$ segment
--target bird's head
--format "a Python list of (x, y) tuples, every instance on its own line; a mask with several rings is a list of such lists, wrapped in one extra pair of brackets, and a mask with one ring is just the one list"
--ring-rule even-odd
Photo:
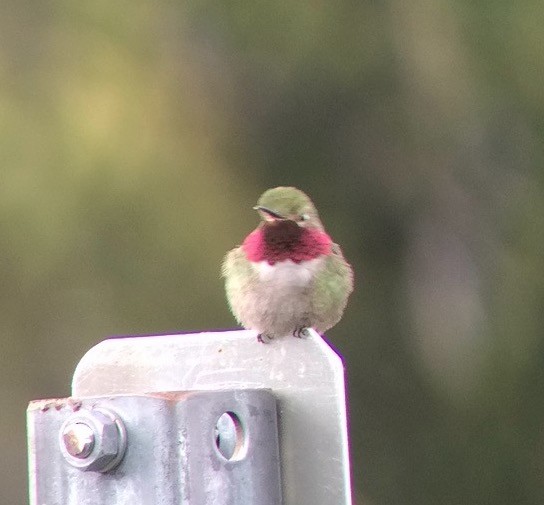
[(316, 209), (311, 200), (305, 193), (293, 187), (277, 187), (265, 191), (260, 197), (257, 204), (254, 209), (258, 211), (264, 224), (276, 224), (283, 221), (290, 221), (302, 228), (316, 228), (322, 230), (323, 228)]

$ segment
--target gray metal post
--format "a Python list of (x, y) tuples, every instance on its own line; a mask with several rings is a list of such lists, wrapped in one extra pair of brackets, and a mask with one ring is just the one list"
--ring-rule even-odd
[(266, 345), (257, 343), (254, 331), (231, 331), (196, 334), (112, 339), (101, 342), (82, 358), (74, 374), (71, 399), (31, 401), (28, 411), (30, 489), (31, 505), (205, 505), (351, 505), (343, 365), (341, 360), (315, 331), (306, 339), (283, 338)]

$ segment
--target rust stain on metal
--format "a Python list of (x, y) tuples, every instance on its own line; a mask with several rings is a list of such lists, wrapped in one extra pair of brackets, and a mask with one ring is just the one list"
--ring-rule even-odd
[(48, 399), (32, 401), (29, 408), (33, 410), (38, 410), (42, 412), (46, 412), (52, 409), (59, 411), (64, 408), (68, 408), (74, 412), (76, 412), (81, 409), (82, 403), (80, 400), (73, 398), (64, 398)]
[(150, 393), (146, 396), (149, 396), (163, 399), (167, 401), (174, 402), (181, 401), (186, 399), (194, 394), (196, 392), (189, 392), (179, 391), (177, 392), (158, 392)]

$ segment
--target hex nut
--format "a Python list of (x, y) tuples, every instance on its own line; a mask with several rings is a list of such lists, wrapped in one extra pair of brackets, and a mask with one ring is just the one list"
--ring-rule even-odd
[[(63, 455), (69, 464), (83, 471), (107, 472), (119, 464), (123, 457), (126, 446), (126, 431), (122, 422), (118, 416), (109, 410), (98, 408), (89, 409), (82, 409), (68, 418), (63, 424), (60, 431), (60, 448)], [(76, 440), (69, 438), (77, 435), (87, 437), (85, 440)], [(90, 441), (88, 431), (92, 431), (92, 445)], [(80, 428), (84, 425), (88, 430)]]

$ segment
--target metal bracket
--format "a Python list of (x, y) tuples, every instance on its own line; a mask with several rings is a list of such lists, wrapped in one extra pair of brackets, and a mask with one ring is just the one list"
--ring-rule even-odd
[[(116, 505), (158, 505), (257, 504), (276, 505), (281, 503), (281, 495), (275, 397), (266, 390), (177, 393), (87, 398), (80, 401), (72, 399), (32, 402), (28, 414), (32, 443), (30, 447), (31, 504)], [(105, 412), (114, 414), (123, 424), (122, 432), (105, 433), (103, 426)], [(92, 443), (77, 445), (78, 431), (65, 438), (63, 434), (75, 429), (70, 427), (87, 426), (83, 439)], [(86, 453), (73, 451), (74, 445), (83, 448), (93, 447)], [(104, 461), (107, 466), (99, 467), (96, 461)], [(104, 456), (103, 445), (111, 450)], [(107, 455), (120, 458), (106, 460)]]
[[(30, 463), (31, 505), (98, 505), (102, 504), (161, 505), (231, 505), (351, 505), (343, 365), (340, 358), (313, 330), (306, 339), (283, 338), (264, 345), (257, 342), (255, 333), (250, 330), (193, 334), (112, 339), (101, 342), (85, 355), (76, 368), (71, 389), (75, 399), (31, 402), (28, 413)], [(98, 420), (99, 438), (92, 438), (89, 433), (97, 426), (85, 427), (87, 414), (93, 416), (97, 410), (106, 416)], [(112, 447), (122, 448), (124, 442), (127, 448), (121, 461), (112, 456)], [(123, 426), (116, 432), (108, 425), (120, 420)], [(126, 439), (123, 443), (122, 427), (126, 430)]]

